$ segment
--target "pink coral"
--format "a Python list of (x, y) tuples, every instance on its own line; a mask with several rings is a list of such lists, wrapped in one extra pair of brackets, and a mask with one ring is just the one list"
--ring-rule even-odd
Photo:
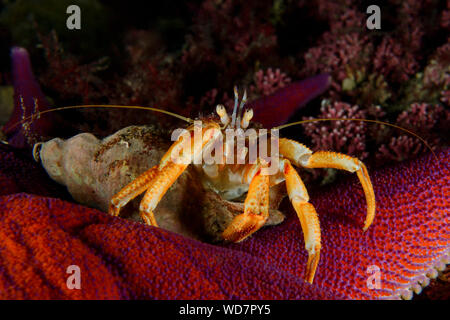
[[(344, 121), (316, 122), (312, 122), (304, 124), (305, 132), (312, 140), (314, 150), (330, 150), (356, 156), (362, 159), (368, 155), (365, 151), (366, 145), (366, 125), (364, 122), (350, 121)], [(343, 102), (335, 102), (332, 104), (326, 104), (321, 107), (321, 114), (319, 118), (324, 119), (343, 118), (347, 119), (356, 118), (365, 118), (365, 111), (361, 110), (357, 105), (352, 106)], [(304, 120), (314, 119), (305, 117)]]
[(415, 156), (419, 153), (422, 149), (423, 144), (416, 138), (404, 135), (397, 137), (392, 137), (388, 145), (384, 144), (379, 148), (379, 153), (377, 154), (377, 158), (382, 161), (391, 160), (398, 161), (402, 161)]
[(220, 72), (232, 79), (237, 77), (251, 61), (265, 57), (273, 51), (277, 43), (277, 38), (273, 26), (267, 21), (267, 17), (270, 13), (271, 8), (258, 1), (248, 1), (240, 3), (229, 0), (225, 1), (205, 0), (196, 13), (191, 33), (186, 37), (187, 43), (182, 54), (182, 63), (192, 69), (192, 73), (205, 69), (219, 67)]
[(441, 23), (440, 23), (443, 28), (450, 28), (450, 3), (448, 0), (447, 2), (447, 10), (444, 10), (441, 17)]
[(255, 73), (254, 78), (255, 85), (251, 86), (251, 90), (259, 93), (263, 96), (267, 96), (272, 94), (278, 90), (284, 87), (291, 82), (291, 78), (290, 78), (284, 73), (277, 68), (274, 72), (272, 68), (268, 68), (266, 71), (260, 70)]
[(445, 103), (446, 105), (450, 105), (450, 90), (445, 90), (441, 92), (441, 101)]
[(368, 65), (370, 65), (370, 57), (373, 50), (373, 46), (368, 36), (367, 32), (360, 32), (365, 29), (365, 14), (355, 6), (354, 1), (349, 0), (340, 2), (332, 1), (320, 1), (318, 4), (318, 12), (321, 17), (327, 20), (330, 26), (330, 30), (323, 33), (319, 40), (317, 45), (308, 49), (304, 55), (305, 67), (300, 74), (309, 75), (317, 73), (330, 73), (332, 76), (331, 88), (332, 86), (331, 96), (337, 99), (337, 93), (341, 92), (342, 88), (342, 81), (348, 77), (350, 72), (364, 69)]
[(387, 36), (377, 48), (374, 59), (374, 68), (377, 70), (387, 78), (399, 81), (405, 81), (409, 79), (409, 77), (417, 71), (419, 65), (415, 57), (411, 52), (395, 39)]
[(425, 33), (424, 30), (423, 12), (427, 10), (428, 4), (424, 1), (409, 0), (400, 2), (398, 9), (398, 15), (402, 17), (398, 22), (397, 29), (390, 35), (384, 37), (381, 43), (376, 49), (374, 59), (374, 69), (383, 74), (386, 79), (390, 79), (397, 82), (402, 82), (407, 80), (418, 71), (422, 57), (421, 55), (422, 39)]
[(425, 73), (424, 82), (426, 85), (433, 86), (433, 84), (435, 88), (442, 88), (441, 95), (441, 101), (445, 103), (449, 104), (449, 100), (450, 92), (449, 94), (450, 82), (450, 38), (448, 38), (446, 43), (437, 49), (433, 57), (431, 65), (425, 69)]
[(326, 0), (317, 2), (318, 10), (319, 15), (324, 18), (327, 19), (330, 25), (330, 31), (337, 33), (341, 32), (345, 28), (362, 28), (365, 20), (365, 14), (355, 6), (355, 2), (352, 0), (343, 0), (339, 1), (331, 0)]
[(418, 130), (422, 132), (427, 131), (427, 132), (432, 130), (443, 116), (445, 117), (445, 113), (447, 113), (442, 106), (437, 105), (433, 105), (425, 103), (413, 103), (408, 110), (404, 111), (398, 116), (397, 120), (397, 124), (404, 127), (411, 129)]
[(311, 74), (323, 72), (327, 72), (334, 75), (334, 79), (332, 85), (336, 90), (340, 91), (341, 87), (340, 82), (347, 78), (347, 68), (358, 69), (368, 64), (368, 55), (363, 53), (368, 53), (371, 47), (367, 40), (367, 36), (362, 36), (357, 33), (351, 33), (338, 37), (330, 32), (326, 32), (323, 37), (322, 44), (316, 47), (309, 49), (304, 56), (306, 65), (305, 70), (306, 74)]
[[(253, 100), (274, 94), (275, 92), (291, 83), (291, 78), (287, 76), (287, 74), (283, 72), (278, 68), (274, 70), (271, 67), (266, 70), (260, 70), (255, 73), (253, 77), (253, 83), (248, 88), (248, 100)], [(234, 97), (230, 97), (226, 91), (220, 98), (218, 94), (220, 90), (217, 88), (213, 88), (205, 93), (200, 99), (200, 105), (202, 109), (210, 108), (216, 103), (220, 103), (224, 105), (229, 109), (232, 108), (234, 101)]]
[(393, 11), (395, 18), (388, 14), (383, 14), (382, 25), (382, 30), (395, 19), (395, 27), (387, 32), (377, 33), (366, 28), (365, 23), (367, 17), (355, 1), (319, 1), (317, 13), (319, 17), (327, 22), (330, 28), (320, 36), (316, 45), (308, 49), (304, 55), (305, 65), (300, 73), (304, 76), (321, 72), (327, 72), (331, 74), (333, 79), (330, 97), (335, 100), (340, 100), (349, 96), (357, 98), (352, 102), (360, 105), (367, 104), (384, 104), (387, 98), (395, 98), (400, 95), (405, 91), (392, 91), (395, 85), (402, 86), (416, 74), (423, 67), (424, 49), (424, 37), (431, 35), (428, 18), (432, 10), (429, 1), (417, 1), (413, 0), (403, 1), (392, 0), (383, 7)]
[[(439, 134), (435, 134), (435, 130), (440, 127), (447, 126), (450, 118), (450, 111), (446, 110), (441, 106), (424, 103), (413, 103), (408, 109), (404, 111), (397, 117), (396, 124), (407, 129), (411, 130), (415, 133), (420, 135), (434, 149), (442, 144), (442, 139)], [(397, 137), (392, 137), (389, 143), (381, 145), (376, 156), (378, 160), (384, 161), (388, 160), (401, 161), (414, 157), (419, 153), (426, 149), (425, 144), (417, 138), (404, 135)]]
[[(330, 81), (330, 76), (327, 74), (322, 74), (292, 83), (290, 79), (278, 69), (274, 73), (270, 67), (265, 75), (261, 69), (253, 79), (258, 83), (250, 86), (248, 92), (248, 101), (247, 106), (253, 109), (254, 113), (253, 122), (256, 122), (268, 128), (283, 124), (307, 103), (321, 94), (328, 88)], [(206, 92), (200, 100), (201, 109), (207, 112), (211, 112), (211, 106), (216, 103), (224, 104), (231, 113), (234, 102), (234, 97), (230, 97), (226, 91), (220, 97), (218, 94), (219, 90), (215, 88)], [(193, 98), (188, 101), (188, 107), (195, 102)]]

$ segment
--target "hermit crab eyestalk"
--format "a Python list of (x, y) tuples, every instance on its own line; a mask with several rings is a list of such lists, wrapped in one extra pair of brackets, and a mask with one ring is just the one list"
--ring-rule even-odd
[(241, 125), (242, 128), (245, 129), (249, 126), (249, 123), (253, 116), (253, 109), (246, 109), (242, 118)]
[(230, 120), (230, 119), (227, 113), (225, 108), (222, 104), (218, 104), (216, 107), (216, 111), (220, 118), (221, 122), (224, 126), (227, 126), (229, 124)]
[(234, 91), (235, 101), (233, 110), (232, 117), (231, 127), (233, 128), (235, 127), (236, 119), (237, 109), (239, 102), (239, 98), (237, 86), (234, 86)]

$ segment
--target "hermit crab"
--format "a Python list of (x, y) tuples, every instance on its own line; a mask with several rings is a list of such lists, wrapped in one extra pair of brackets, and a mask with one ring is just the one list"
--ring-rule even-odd
[(232, 242), (239, 242), (250, 236), (264, 225), (269, 216), (269, 188), (285, 181), (289, 198), (298, 216), (304, 236), (305, 246), (309, 256), (306, 269), (305, 280), (312, 284), (319, 261), (321, 246), (321, 234), (318, 216), (314, 207), (309, 201), (309, 196), (304, 183), (295, 168), (332, 168), (356, 172), (364, 191), (367, 204), (367, 212), (363, 230), (367, 230), (373, 221), (375, 214), (375, 197), (371, 181), (365, 165), (358, 159), (339, 153), (328, 151), (314, 152), (299, 142), (284, 138), (278, 138), (278, 130), (271, 130), (269, 136), (266, 129), (262, 129), (251, 123), (253, 115), (252, 109), (244, 109), (247, 96), (245, 91), (240, 103), (236, 86), (234, 92), (235, 97), (233, 113), (229, 115), (223, 105), (216, 106), (216, 115), (199, 119), (186, 129), (177, 130), (177, 135), (171, 136), (175, 141), (157, 165), (147, 170), (113, 196), (109, 206), (109, 213), (114, 216), (118, 216), (121, 209), (132, 199), (145, 192), (140, 204), (139, 211), (144, 223), (153, 226), (158, 226), (153, 212), (168, 189), (191, 163), (200, 172), (201, 180), (205, 187), (217, 193), (226, 199), (236, 199), (246, 194), (243, 212), (235, 217), (222, 233), (223, 239)]

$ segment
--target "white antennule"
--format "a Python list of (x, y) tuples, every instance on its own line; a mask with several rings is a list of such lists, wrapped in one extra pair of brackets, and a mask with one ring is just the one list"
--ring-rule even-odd
[(244, 94), (240, 104), (239, 110), (237, 118), (236, 128), (240, 128), (242, 112), (244, 106), (247, 100), (247, 92), (248, 91), (244, 90)]
[(238, 91), (237, 86), (234, 86), (234, 90), (235, 102), (233, 111), (232, 116), (232, 120), (231, 127), (233, 128), (235, 127), (236, 119), (236, 115), (238, 103)]
[(225, 128), (229, 123), (230, 121), (230, 119), (228, 115), (224, 106), (225, 105), (219, 104), (216, 107), (216, 111), (217, 113), (220, 117), (221, 122)]
[(243, 116), (241, 124), (241, 126), (244, 130), (245, 129), (248, 127), (250, 121), (253, 117), (253, 109), (246, 109)]

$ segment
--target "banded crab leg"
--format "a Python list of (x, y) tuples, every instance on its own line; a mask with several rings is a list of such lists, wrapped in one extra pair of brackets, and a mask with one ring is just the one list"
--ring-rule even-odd
[[(186, 140), (180, 138), (173, 144), (162, 158), (159, 164), (146, 171), (118, 192), (111, 200), (109, 208), (109, 214), (116, 216), (119, 214), (121, 208), (137, 196), (147, 190), (145, 195), (140, 204), (140, 214), (146, 224), (157, 226), (156, 220), (153, 213), (156, 206), (168, 189), (184, 171), (190, 163), (194, 154), (200, 151), (196, 149), (203, 149), (207, 143), (216, 138), (218, 133), (217, 129), (221, 130), (217, 125), (202, 127), (202, 139), (201, 144), (196, 144), (190, 138), (190, 145), (187, 146), (188, 154), (181, 153), (177, 163), (173, 162), (172, 153), (178, 150), (178, 146), (182, 148)], [(192, 135), (194, 129), (193, 126), (187, 129)]]
[(139, 209), (141, 217), (146, 224), (157, 227), (158, 226), (153, 212), (159, 202), (170, 187), (184, 171), (188, 165), (186, 164), (177, 164), (170, 161), (163, 169), (159, 171), (155, 177), (151, 182), (151, 185), (146, 192), (140, 204), (140, 208)]
[(367, 204), (367, 212), (363, 230), (366, 231), (372, 223), (375, 216), (376, 202), (373, 188), (367, 169), (361, 161), (355, 158), (340, 153), (323, 151), (313, 153), (310, 149), (299, 143), (293, 140), (282, 138), (279, 141), (280, 153), (286, 158), (290, 160), (296, 167), (317, 168), (333, 168), (348, 171), (354, 173), (355, 171), (363, 188)]
[[(205, 127), (202, 130), (202, 136), (201, 143), (197, 144), (191, 139), (189, 139), (190, 143), (188, 158), (186, 158), (182, 161), (173, 161), (173, 152), (184, 143), (183, 139), (180, 139), (171, 146), (161, 160), (158, 168), (158, 172), (154, 179), (153, 179), (140, 204), (140, 215), (146, 224), (154, 226), (158, 226), (153, 212), (157, 205), (169, 188), (185, 170), (193, 159), (193, 156), (203, 150), (209, 142), (217, 138), (221, 128), (216, 124)], [(192, 136), (193, 126), (188, 129)], [(181, 158), (187, 155), (185, 154), (181, 154)]]
[(169, 161), (173, 150), (182, 145), (183, 141), (181, 138), (174, 143), (172, 145), (162, 158), (159, 164), (146, 171), (139, 176), (124, 187), (117, 193), (111, 199), (108, 213), (114, 216), (118, 216), (121, 208), (125, 206), (128, 202), (132, 200), (139, 195), (146, 191), (149, 187), (153, 180)]
[(150, 169), (146, 171), (137, 178), (131, 182), (114, 195), (110, 202), (109, 209), (108, 213), (114, 216), (118, 216), (120, 212), (120, 209), (124, 206), (130, 201), (145, 191), (149, 186), (152, 181), (158, 173), (158, 166), (155, 166)]
[(235, 242), (240, 242), (261, 228), (266, 222), (269, 216), (269, 175), (263, 175), (262, 173), (261, 166), (257, 166), (257, 171), (251, 179), (247, 196), (244, 203), (244, 213), (240, 214), (235, 217), (224, 231), (222, 235), (225, 240)]
[(312, 284), (319, 261), (320, 257), (321, 241), (320, 223), (314, 206), (309, 201), (309, 196), (306, 188), (298, 173), (292, 166), (288, 160), (284, 160), (284, 173), (286, 181), (286, 186), (289, 198), (298, 216), (303, 231), (305, 243), (305, 248), (308, 252), (308, 258), (305, 276), (306, 281)]
[(163, 170), (166, 164), (170, 161), (172, 153), (177, 147), (181, 147), (185, 140), (179, 139), (174, 143), (173, 143), (169, 149), (162, 158), (159, 164), (146, 171), (128, 184), (112, 197), (109, 208), (109, 214), (114, 216), (118, 216), (122, 207), (123, 207), (130, 201), (147, 190), (155, 177)]

